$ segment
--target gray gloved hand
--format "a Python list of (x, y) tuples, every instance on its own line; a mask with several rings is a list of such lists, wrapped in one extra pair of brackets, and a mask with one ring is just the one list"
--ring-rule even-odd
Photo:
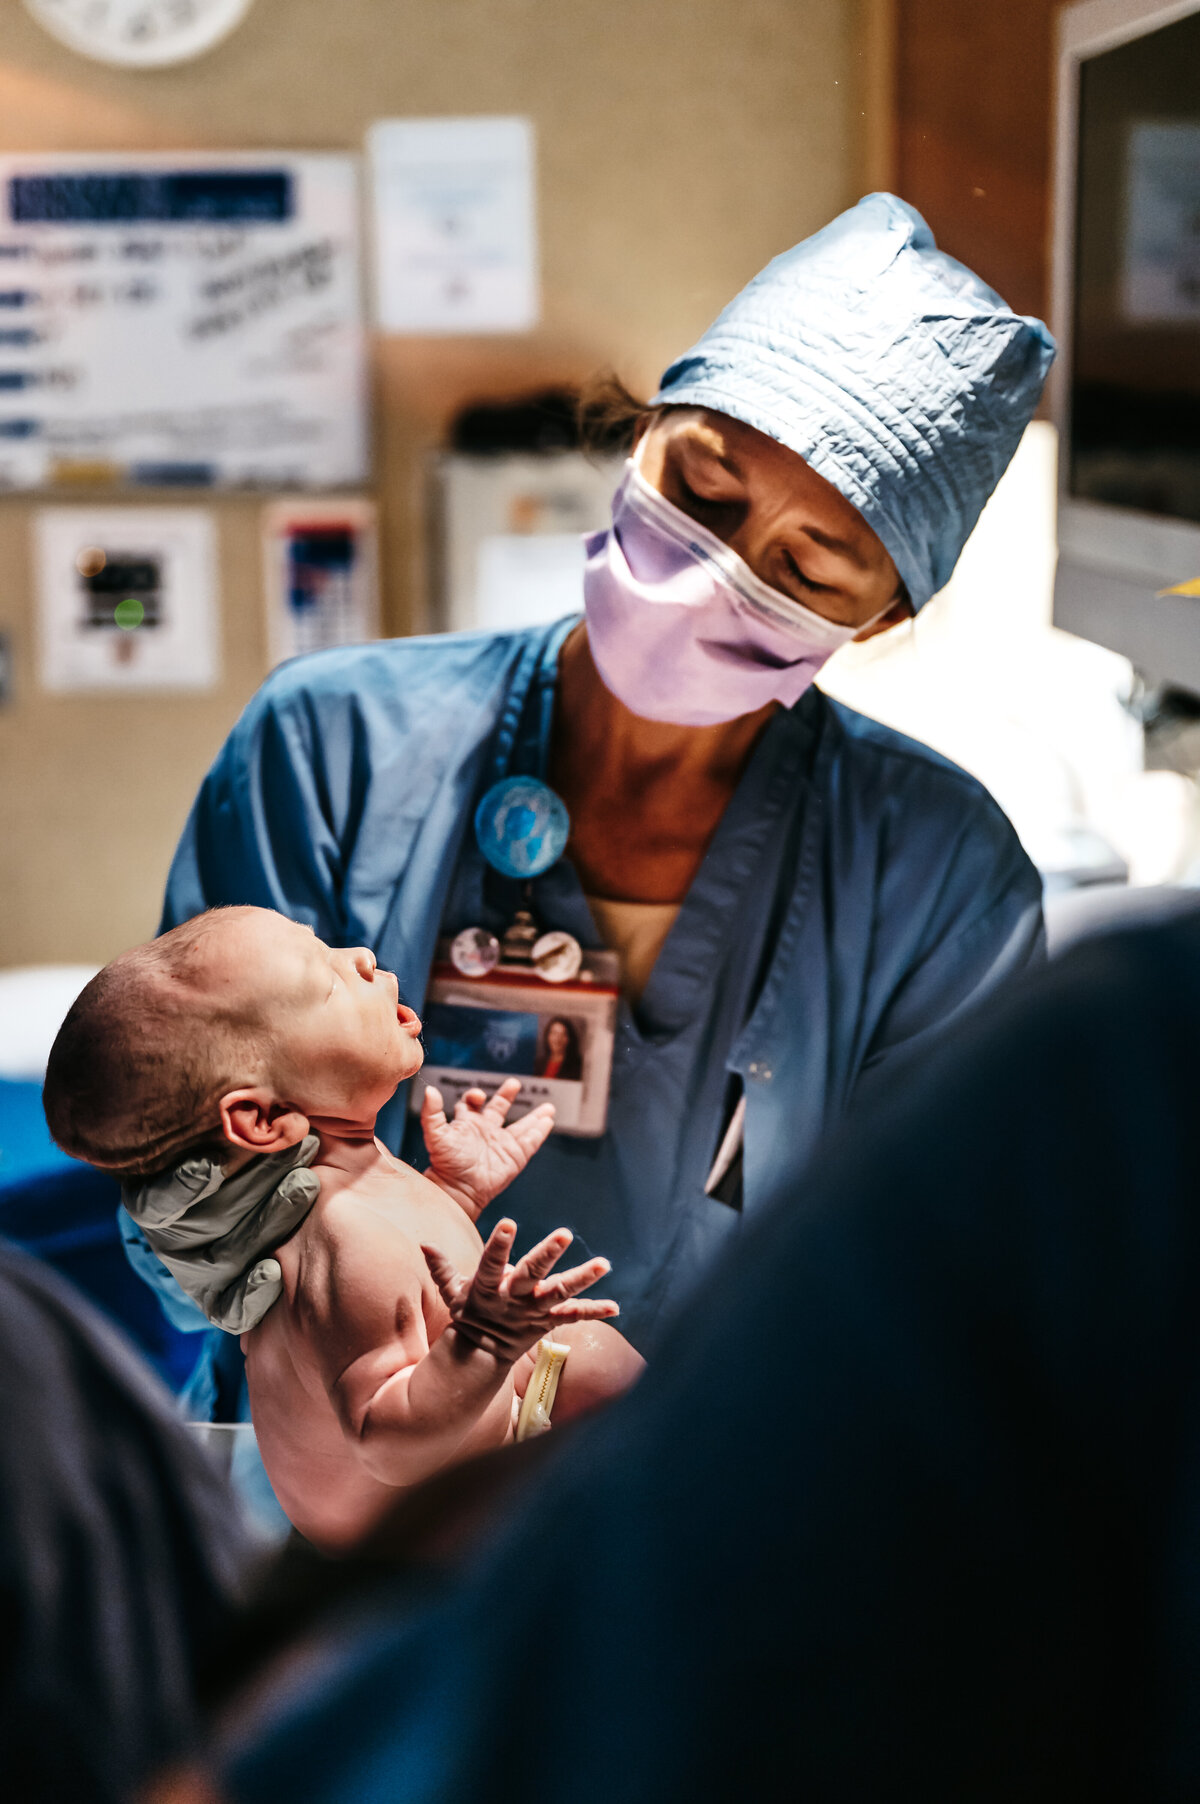
[(269, 1255), (303, 1220), (319, 1196), (319, 1178), (309, 1170), (318, 1150), (318, 1138), (313, 1134), (283, 1153), (261, 1156), (227, 1178), (216, 1157), (194, 1157), (144, 1183), (122, 1185), (123, 1203), (158, 1258), (216, 1326), (238, 1335), (258, 1325), (282, 1291), (282, 1274), (278, 1260)]

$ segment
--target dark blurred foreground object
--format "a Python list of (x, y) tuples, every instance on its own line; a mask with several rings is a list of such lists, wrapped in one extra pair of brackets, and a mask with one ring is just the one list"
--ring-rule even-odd
[(190, 1375), (200, 1351), (201, 1336), (179, 1332), (166, 1319), (153, 1294), (133, 1272), (126, 1257), (117, 1223), (121, 1187), (115, 1179), (65, 1155), (50, 1139), (41, 1100), (41, 1081), (0, 1078), (0, 1239), (12, 1241), (56, 1269), (129, 1336), (172, 1389), (178, 1391)]
[(6, 1795), (22, 1804), (103, 1804), (126, 1798), (153, 1767), (188, 1750), (196, 1735), (195, 1672), (235, 1601), (249, 1553), (232, 1496), (131, 1347), (58, 1276), (10, 1244), (0, 1241), (0, 1770)]
[(155, 1297), (129, 1266), (116, 1221), (121, 1189), (115, 1178), (72, 1160), (64, 1166), (0, 1187), (0, 1235), (54, 1268), (127, 1335), (172, 1390), (178, 1391), (190, 1376), (200, 1351), (202, 1336), (182, 1333), (169, 1324)]
[[(201, 1707), (214, 1714), (238, 1703), (239, 1694), (277, 1660), (292, 1661), (299, 1645), (334, 1628), (336, 1633), (385, 1599), (406, 1610), (429, 1597), (449, 1574), (466, 1565), (484, 1544), (490, 1544), (542, 1465), (554, 1455), (551, 1436), (542, 1435), (515, 1446), (496, 1449), (449, 1468), (402, 1494), (389, 1515), (348, 1554), (330, 1557), (294, 1533), (256, 1577), (248, 1603), (229, 1623), (227, 1634), (214, 1643), (198, 1678)], [(558, 1440), (579, 1433), (579, 1422), (559, 1431)]]
[(549, 1792), (581, 1804), (925, 1798), (956, 1801), (1194, 1800), (1200, 1792), (1200, 921), (1193, 919), (1084, 943), (954, 1037), (904, 1094), (848, 1124), (800, 1194), (784, 1196), (699, 1297), (631, 1397), (560, 1445), (520, 1500), (506, 1533), (433, 1600), (390, 1599), (348, 1634), (344, 1622), (230, 1728), (217, 1766), (233, 1804), (508, 1803)]

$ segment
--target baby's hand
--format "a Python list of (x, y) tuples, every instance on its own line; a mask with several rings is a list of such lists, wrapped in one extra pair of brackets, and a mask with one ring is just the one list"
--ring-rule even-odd
[(511, 1126), (504, 1120), (520, 1089), (520, 1079), (509, 1078), (488, 1101), (482, 1089), (467, 1090), (455, 1109), (452, 1121), (446, 1118), (441, 1092), (431, 1085), (426, 1089), (421, 1108), (421, 1124), (430, 1162), (426, 1175), (441, 1187), (474, 1219), (520, 1173), (551, 1132), (555, 1113), (553, 1103), (540, 1104)]
[(511, 1364), (547, 1333), (570, 1322), (608, 1319), (620, 1313), (616, 1302), (576, 1298), (611, 1269), (608, 1261), (600, 1257), (550, 1278), (551, 1271), (572, 1240), (570, 1232), (561, 1228), (545, 1238), (514, 1266), (507, 1262), (517, 1231), (512, 1219), (502, 1219), (489, 1237), (472, 1280), (464, 1279), (445, 1256), (432, 1246), (422, 1246), (426, 1262), (459, 1334), (473, 1345)]

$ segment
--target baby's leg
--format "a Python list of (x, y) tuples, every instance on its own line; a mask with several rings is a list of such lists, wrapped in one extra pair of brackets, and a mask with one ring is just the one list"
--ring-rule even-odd
[(610, 1401), (631, 1387), (644, 1367), (645, 1361), (618, 1331), (605, 1322), (580, 1322), (554, 1330), (552, 1338), (570, 1346), (571, 1352), (563, 1367), (553, 1407), (553, 1423), (562, 1423)]

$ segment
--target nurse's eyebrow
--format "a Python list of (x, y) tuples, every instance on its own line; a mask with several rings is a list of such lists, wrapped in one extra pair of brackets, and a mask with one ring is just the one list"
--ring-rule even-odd
[(844, 540), (815, 526), (807, 525), (803, 530), (808, 537), (824, 548), (844, 556), (859, 569), (867, 569), (867, 562), (864, 556), (852, 542)]

